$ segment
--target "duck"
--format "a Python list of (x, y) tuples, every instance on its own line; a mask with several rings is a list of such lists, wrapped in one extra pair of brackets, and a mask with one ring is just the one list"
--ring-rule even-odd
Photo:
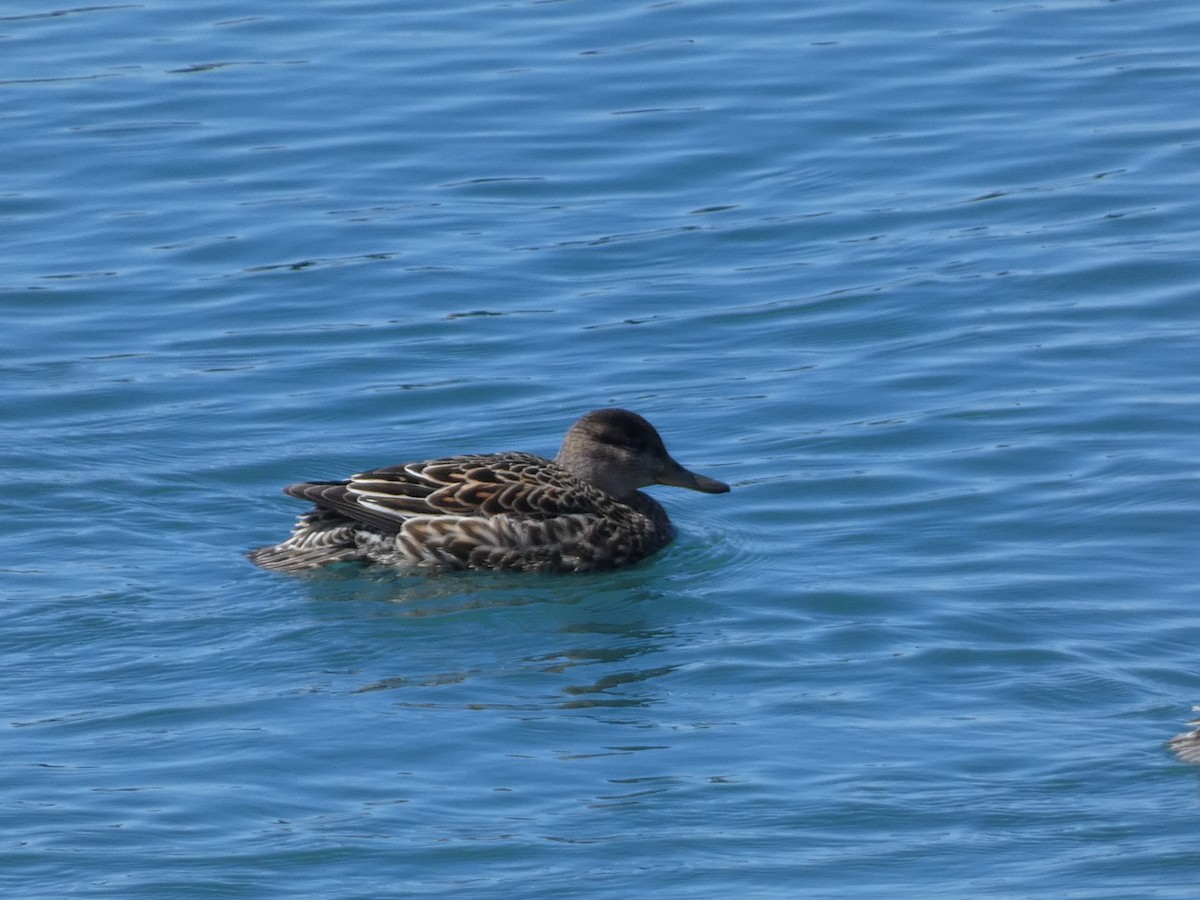
[[(1167, 742), (1168, 749), (1172, 750), (1180, 760), (1187, 763), (1200, 764), (1200, 727), (1193, 730), (1177, 735)], [(1187, 725), (1200, 725), (1200, 720), (1193, 720)], [(1200, 712), (1200, 706), (1196, 706), (1192, 708), (1196, 712)]]
[(605, 571), (633, 564), (663, 549), (675, 535), (665, 508), (640, 489), (657, 483), (712, 494), (729, 492), (730, 485), (686, 469), (670, 456), (658, 431), (644, 417), (625, 409), (607, 408), (588, 412), (569, 428), (554, 459), (524, 452), (458, 455), (373, 469), (337, 481), (303, 482), (283, 487), (284, 494), (314, 504), (311, 510), (301, 515), (287, 540), (250, 551), (247, 555), (256, 566), (290, 574), (346, 562), (376, 564), (403, 570), (492, 570), (547, 573), (580, 573)]

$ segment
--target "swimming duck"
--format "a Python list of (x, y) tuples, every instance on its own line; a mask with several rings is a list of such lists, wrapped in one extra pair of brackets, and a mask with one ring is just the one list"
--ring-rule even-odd
[[(1184, 762), (1200, 764), (1200, 727), (1176, 736), (1167, 742), (1167, 746)], [(1200, 719), (1186, 723), (1192, 725), (1200, 725)], [(1200, 706), (1196, 706), (1193, 711), (1200, 712)]]
[(283, 488), (285, 494), (314, 503), (315, 508), (301, 516), (288, 540), (249, 552), (251, 562), (268, 569), (291, 573), (339, 562), (372, 562), (403, 569), (487, 569), (532, 572), (591, 572), (628, 565), (659, 551), (673, 538), (673, 529), (663, 506), (637, 489), (653, 484), (673, 485), (707, 493), (727, 493), (729, 485), (685, 469), (668, 454), (658, 431), (643, 417), (623, 409), (600, 409), (583, 416), (568, 431), (554, 460), (523, 452), (455, 456), (376, 469), (340, 481), (299, 483)]

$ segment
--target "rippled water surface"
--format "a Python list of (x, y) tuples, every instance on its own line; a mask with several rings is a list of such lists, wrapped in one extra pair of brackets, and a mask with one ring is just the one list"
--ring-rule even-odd
[[(11, 0), (0, 15), (0, 265), (4, 624), (0, 632), (0, 879), (16, 897), (1194, 897), (1199, 873), (1200, 773), (1163, 748), (1200, 700), (1197, 437), (1200, 433), (1200, 115), (1200, 6), (1176, 2), (623, 2), (154, 2), (65, 8)], [(609, 404), (634, 408), (655, 422), (682, 463), (734, 485), (728, 496), (655, 489), (681, 532), (667, 551), (633, 568), (601, 576), (409, 575), (353, 569), (289, 578), (251, 567), (241, 552), (284, 536), (301, 505), (277, 493), (282, 484), (451, 452), (517, 449), (550, 453), (579, 413)]]

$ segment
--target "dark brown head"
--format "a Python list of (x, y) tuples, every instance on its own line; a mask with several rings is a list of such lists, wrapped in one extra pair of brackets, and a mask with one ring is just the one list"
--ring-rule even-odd
[(729, 492), (729, 485), (685, 469), (669, 455), (657, 430), (644, 418), (628, 410), (611, 408), (590, 412), (575, 423), (567, 433), (556, 459), (558, 464), (578, 477), (619, 498), (629, 498), (638, 488), (654, 484), (672, 485), (708, 493)]

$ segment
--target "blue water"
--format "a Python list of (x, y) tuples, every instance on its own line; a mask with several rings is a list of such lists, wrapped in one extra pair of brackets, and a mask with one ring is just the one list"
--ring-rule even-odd
[[(0, 337), (3, 625), (0, 638), (0, 882), (13, 897), (979, 897), (1194, 898), (1200, 867), (1200, 773), (1163, 749), (1200, 701), (1200, 478), (1200, 260), (1200, 6), (1175, 0), (742, 2), (153, 2), (68, 8), (11, 0), (0, 15)], [(723, 497), (657, 489), (681, 533), (662, 555), (607, 576), (404, 576), (367, 569), (289, 578), (252, 568), (241, 552), (284, 536), (301, 507), (279, 486), (445, 453), (513, 449), (550, 453), (578, 414), (612, 404), (650, 417), (682, 463), (735, 487)]]

